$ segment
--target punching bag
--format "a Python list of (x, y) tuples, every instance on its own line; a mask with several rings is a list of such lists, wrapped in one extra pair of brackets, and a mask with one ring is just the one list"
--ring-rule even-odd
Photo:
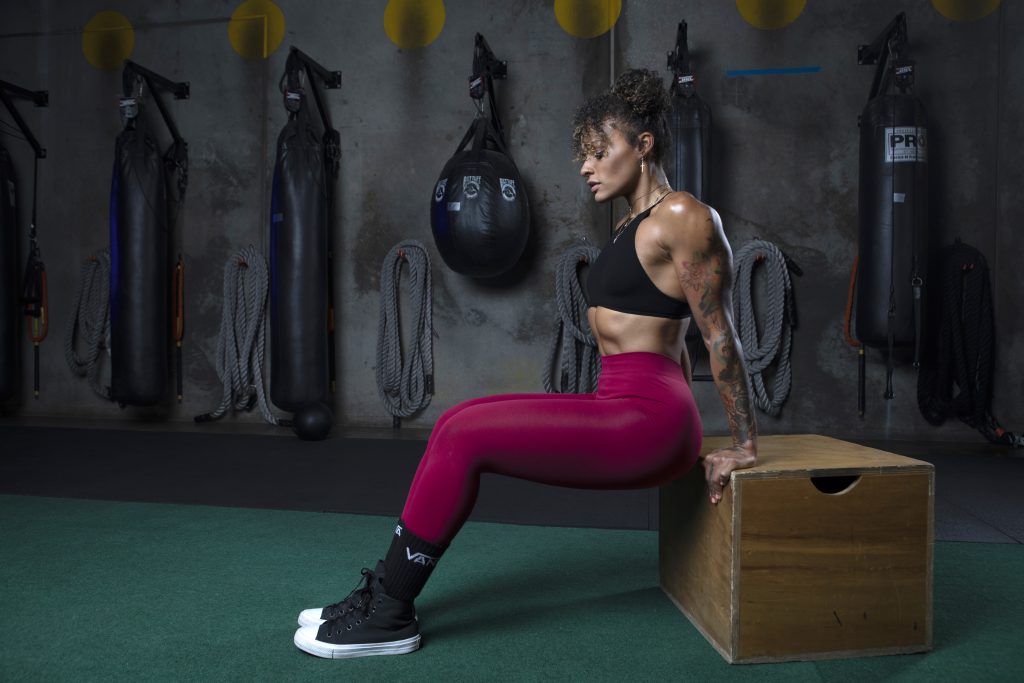
[(670, 92), (672, 105), (669, 120), (672, 143), (672, 152), (668, 158), (668, 176), (673, 189), (689, 192), (702, 202), (709, 203), (711, 133), (712, 117), (710, 107), (697, 95), (695, 87), (695, 76), (691, 68), (687, 40), (687, 25), (685, 20), (678, 25), (676, 50), (668, 54), (668, 66), (674, 72)]
[[(455, 154), (446, 164), (436, 184), (432, 202), (431, 223), (435, 242), (444, 261), (454, 272), (481, 278), (497, 276), (512, 268), (518, 261), (525, 247), (529, 234), (529, 206), (517, 168), (487, 120), (481, 117), (474, 121)], [(462, 149), (471, 141), (469, 150)]]
[(145, 406), (158, 403), (166, 393), (168, 368), (169, 268), (168, 264), (169, 234), (164, 162), (155, 139), (149, 131), (142, 115), (131, 118), (116, 140), (110, 207), (110, 306), (111, 400), (124, 404)]
[(471, 95), (475, 100), (489, 99), (490, 119), (485, 116), (482, 108), (442, 171), (435, 185), (431, 205), (431, 223), (434, 239), (443, 260), (455, 272), (478, 278), (494, 277), (511, 269), (519, 260), (527, 243), (530, 227), (529, 205), (518, 169), (508, 153), (500, 121), (497, 116), (493, 93), (493, 79), (505, 76), (505, 63), (496, 59), (481, 35), (477, 33), (474, 60), (474, 75), (470, 77)]
[(923, 105), (910, 94), (893, 94), (877, 96), (868, 103), (862, 115), (860, 124), (859, 251), (857, 318), (856, 336), (867, 346), (887, 347), (891, 331), (894, 346), (909, 346), (915, 342), (915, 289), (920, 288), (925, 266), (925, 238), (928, 224), (927, 139), (927, 121)]
[[(123, 75), (124, 96), (119, 103), (124, 127), (116, 140), (110, 204), (110, 304), (109, 308), (111, 371), (110, 399), (124, 405), (147, 406), (157, 404), (165, 397), (168, 385), (170, 320), (170, 275), (169, 252), (173, 224), (170, 208), (175, 207), (175, 220), (180, 210), (187, 183), (187, 147), (157, 89), (172, 91), (176, 99), (188, 99), (188, 83), (176, 83), (127, 60)], [(144, 110), (145, 96), (151, 96), (174, 140), (162, 155)], [(170, 171), (175, 173), (177, 182), (169, 188), (168, 181)]]
[(271, 401), (280, 408), (292, 413), (305, 404), (330, 401), (329, 381), (328, 304), (329, 199), (324, 144), (319, 131), (310, 117), (308, 104), (298, 90), (289, 89), (284, 95), (290, 117), (278, 137), (271, 203), (270, 256)]
[[(856, 335), (861, 345), (885, 349), (887, 362), (886, 400), (893, 397), (894, 348), (914, 346), (914, 367), (918, 367), (923, 334), (924, 280), (927, 265), (928, 149), (927, 121), (923, 105), (913, 96), (914, 64), (906, 54), (907, 36), (906, 16), (901, 12), (871, 44), (859, 48), (858, 63), (877, 65), (867, 104), (860, 117), (859, 215), (856, 323)], [(861, 397), (864, 385), (862, 353), (860, 375)]]
[(48, 91), (34, 91), (0, 80), (0, 102), (14, 121), (23, 138), (34, 150), (34, 161), (26, 263), (19, 283), (17, 270), (19, 208), (17, 204), (17, 185), (12, 160), (7, 150), (0, 145), (0, 401), (11, 399), (19, 393), (19, 362), (18, 308), (26, 317), (27, 327), (33, 346), (33, 388), (36, 399), (40, 394), (40, 344), (46, 337), (48, 330), (48, 306), (46, 272), (37, 238), (39, 160), (46, 157), (46, 152), (13, 104), (13, 97), (30, 100), (37, 107), (48, 107)]
[(922, 331), (923, 287), (927, 261), (928, 195), (928, 147), (927, 120), (923, 105), (913, 96), (914, 64), (906, 54), (907, 32), (905, 15), (900, 13), (872, 45), (860, 48), (860, 63), (878, 65), (868, 100), (860, 119), (859, 219), (859, 262), (857, 276), (856, 336), (865, 346), (887, 348), (890, 383), (886, 395), (891, 396), (892, 350), (896, 347), (914, 345), (917, 365)]
[(6, 148), (0, 145), (0, 401), (5, 401), (17, 396), (19, 386), (18, 369), (19, 330), (18, 319), (21, 311), (18, 299), (19, 287), (18, 270), (16, 184), (12, 160)]

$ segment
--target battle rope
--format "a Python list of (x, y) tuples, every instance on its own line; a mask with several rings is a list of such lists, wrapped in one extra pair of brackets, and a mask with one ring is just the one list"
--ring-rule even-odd
[(272, 414), (266, 398), (263, 377), (265, 338), (264, 320), (269, 280), (266, 263), (258, 250), (251, 245), (229, 258), (225, 265), (223, 280), (223, 299), (224, 305), (215, 360), (215, 369), (224, 389), (221, 403), (215, 411), (194, 417), (196, 423), (219, 419), (231, 408), (248, 411), (257, 404), (261, 414), (269, 424), (283, 424)]
[[(579, 278), (580, 266), (595, 261), (600, 252), (595, 246), (579, 244), (571, 247), (561, 256), (556, 266), (555, 295), (559, 318), (553, 328), (552, 340), (543, 378), (544, 390), (549, 393), (587, 393), (595, 391), (600, 370), (599, 352), (587, 318), (588, 305)], [(557, 358), (561, 350), (560, 364)], [(556, 376), (560, 381), (556, 387)]]
[[(378, 393), (387, 410), (393, 417), (393, 425), (399, 428), (402, 417), (409, 417), (427, 406), (434, 392), (433, 367), (432, 281), (429, 256), (423, 244), (415, 240), (404, 240), (390, 249), (383, 262), (381, 273), (381, 299), (376, 362), (376, 374)], [(403, 356), (399, 321), (398, 290), (403, 262), (409, 266), (413, 324), (413, 344), (407, 359)]]
[[(1018, 447), (1024, 446), (1024, 435), (1017, 435), (1001, 428), (991, 411), (994, 363), (994, 314), (988, 268), (985, 258), (978, 250), (958, 240), (943, 249), (939, 257), (939, 281), (943, 283), (943, 293), (939, 302), (937, 342), (920, 367), (918, 379), (918, 402), (922, 415), (933, 425), (941, 425), (947, 417), (955, 416), (984, 435), (990, 442)], [(960, 391), (954, 396), (954, 382)]]
[[(110, 400), (110, 388), (100, 383), (100, 354), (102, 349), (109, 348), (110, 332), (109, 309), (110, 253), (105, 248), (87, 259), (82, 265), (80, 281), (73, 308), (74, 313), (70, 320), (65, 338), (65, 356), (69, 367), (74, 375), (88, 378), (92, 389), (103, 398)], [(82, 354), (78, 351), (83, 345)]]
[[(792, 289), (789, 273), (789, 262), (783, 253), (772, 243), (756, 239), (745, 244), (734, 256), (735, 279), (733, 286), (734, 317), (742, 345), (745, 362), (753, 387), (755, 405), (769, 415), (778, 415), (790, 391), (792, 380), (790, 360), (792, 329), (795, 325), (795, 311), (792, 300)], [(764, 311), (763, 339), (758, 339), (757, 323), (753, 306), (752, 277), (754, 269), (759, 262), (765, 263), (767, 270), (767, 303), (759, 308)], [(761, 373), (775, 362), (777, 366), (770, 397)]]

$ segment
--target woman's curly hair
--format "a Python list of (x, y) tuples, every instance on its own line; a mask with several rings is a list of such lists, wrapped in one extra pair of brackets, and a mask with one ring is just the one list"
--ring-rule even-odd
[(662, 81), (654, 71), (647, 69), (631, 69), (620, 75), (609, 90), (592, 98), (579, 107), (574, 116), (573, 151), (576, 158), (581, 161), (591, 154), (593, 137), (606, 143), (602, 126), (606, 121), (623, 133), (630, 145), (636, 146), (640, 132), (651, 132), (654, 136), (654, 144), (648, 156), (653, 162), (660, 162), (671, 140), (667, 118), (672, 103)]

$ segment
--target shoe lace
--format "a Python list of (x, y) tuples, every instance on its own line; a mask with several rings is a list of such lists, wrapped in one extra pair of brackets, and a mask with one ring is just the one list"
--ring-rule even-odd
[(371, 589), (372, 581), (372, 572), (365, 588), (356, 589), (361, 593), (361, 599), (352, 603), (350, 608), (327, 620), (327, 633), (328, 637), (350, 630), (368, 620), (376, 610), (377, 606), (382, 601), (378, 595), (374, 603), (375, 597)]
[(372, 597), (372, 584), (376, 577), (374, 571), (364, 567), (361, 571), (362, 577), (356, 587), (342, 600), (327, 607), (326, 616), (328, 620), (337, 619), (357, 609), (361, 606), (370, 604)]

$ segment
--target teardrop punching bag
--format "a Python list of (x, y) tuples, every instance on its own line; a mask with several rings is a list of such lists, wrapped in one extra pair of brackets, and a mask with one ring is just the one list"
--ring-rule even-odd
[[(278, 138), (271, 203), (270, 260), (271, 400), (279, 408), (292, 412), (307, 404), (330, 401), (329, 288), (329, 216), (330, 194), (338, 163), (338, 134), (331, 126), (318, 89), (317, 74), (311, 65), (318, 66), (293, 47), (282, 80), (282, 89), (289, 118)], [(313, 90), (324, 124), (323, 137), (312, 119), (301, 75), (306, 75), (306, 85)], [(332, 72), (338, 84), (326, 83), (327, 87), (340, 87), (340, 73)]]
[(11, 399), (18, 394), (18, 350), (19, 335), (18, 318), (20, 311), (18, 299), (18, 268), (16, 186), (13, 164), (7, 149), (0, 145), (0, 401)]
[[(507, 72), (506, 63), (495, 59), (482, 35), (475, 37), (474, 75), (470, 77), (470, 93), (478, 108), (478, 114), (451, 158), (445, 165), (435, 186), (431, 204), (431, 224), (435, 242), (444, 261), (455, 272), (478, 278), (494, 277), (508, 271), (519, 261), (529, 237), (530, 221), (528, 200), (518, 169), (508, 153), (500, 120), (497, 115), (493, 89), (493, 78), (504, 78)], [(491, 118), (484, 116), (482, 100), (487, 95)]]
[(668, 67), (674, 72), (670, 92), (672, 105), (669, 122), (672, 139), (672, 153), (668, 158), (668, 176), (674, 189), (688, 192), (704, 203), (709, 203), (711, 138), (712, 116), (710, 108), (695, 91), (695, 75), (691, 68), (687, 39), (687, 23), (683, 21), (678, 25), (676, 49), (668, 54)]
[(906, 18), (900, 13), (875, 43), (860, 50), (860, 63), (878, 63), (869, 99), (860, 119), (859, 223), (859, 261), (857, 279), (856, 337), (866, 346), (886, 349), (887, 379), (886, 398), (892, 398), (893, 349), (913, 345), (915, 368), (918, 363), (922, 330), (923, 295), (927, 253), (928, 203), (928, 151), (927, 120), (923, 105), (912, 94), (914, 64), (906, 55)]
[[(175, 84), (128, 61), (123, 74), (125, 96), (120, 103), (124, 129), (116, 139), (110, 206), (110, 329), (111, 377), (110, 398), (120, 404), (144, 406), (158, 403), (166, 396), (168, 382), (170, 321), (170, 275), (169, 252), (172, 224), (168, 203), (167, 168), (176, 166), (179, 171), (178, 191), (184, 193), (184, 175), (187, 164), (186, 148), (153, 86), (179, 87), (175, 96), (182, 100), (188, 96), (188, 84)], [(161, 154), (145, 114), (143, 101), (148, 88), (175, 139), (166, 154)]]

